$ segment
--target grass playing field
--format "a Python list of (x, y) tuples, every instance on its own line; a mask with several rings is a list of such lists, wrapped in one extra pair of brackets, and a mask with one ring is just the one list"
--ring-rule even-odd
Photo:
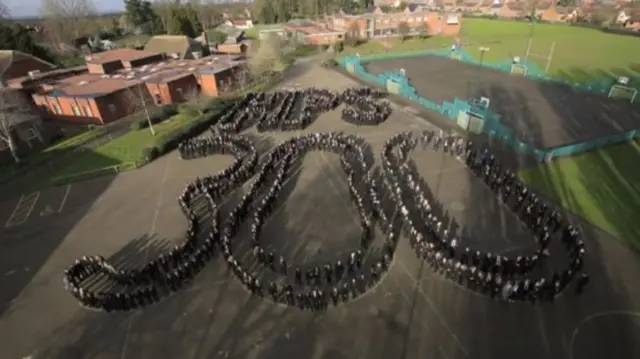
[[(548, 57), (551, 52), (552, 44), (556, 41), (549, 69), (549, 75), (554, 78), (580, 83), (588, 83), (603, 76), (617, 76), (640, 77), (640, 37), (627, 36), (608, 34), (598, 30), (564, 25), (534, 24), (530, 59), (544, 69), (547, 64), (547, 60), (539, 56)], [(465, 50), (479, 60), (480, 55), (479, 46), (489, 47), (489, 51), (484, 54), (483, 62), (494, 63), (525, 54), (531, 27), (529, 23), (483, 19), (464, 19), (460, 39), (465, 46)], [(387, 43), (373, 42), (356, 47), (345, 49), (346, 53), (397, 52), (424, 50), (450, 46), (455, 40), (451, 38), (434, 37), (427, 39), (414, 39), (403, 42), (399, 40), (391, 40)]]
[(640, 142), (631, 142), (580, 156), (561, 159), (520, 173), (520, 177), (527, 183), (571, 211), (622, 240), (637, 250), (640, 250), (640, 226), (637, 221), (640, 211)]

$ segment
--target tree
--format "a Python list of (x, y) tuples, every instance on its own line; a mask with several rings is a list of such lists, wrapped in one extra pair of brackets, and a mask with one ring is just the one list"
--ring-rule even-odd
[(31, 36), (28, 29), (20, 24), (15, 23), (13, 24), (8, 24), (0, 23), (0, 48), (8, 50), (15, 50), (20, 51), (50, 62), (55, 62), (54, 58), (46, 49), (35, 42)]
[(162, 31), (162, 27), (160, 19), (152, 7), (151, 2), (144, 0), (125, 0), (125, 14), (130, 24), (134, 27), (141, 30), (143, 33), (150, 34), (155, 34)]
[(426, 22), (422, 22), (424, 23), (420, 23), (416, 28), (416, 30), (418, 34), (421, 38), (427, 38), (429, 35), (429, 24)]
[(88, 27), (92, 21), (91, 17), (95, 14), (95, 7), (92, 0), (42, 0), (42, 14), (45, 19), (45, 23), (46, 31), (51, 38), (52, 42), (59, 45), (62, 43), (69, 43), (75, 39), (88, 34)]
[(26, 104), (18, 92), (11, 90), (0, 90), (0, 140), (10, 151), (15, 163), (18, 164), (21, 162), (17, 149), (17, 145), (14, 137), (17, 126), (25, 122), (38, 119), (31, 107)]
[(400, 36), (403, 43), (408, 36), (411, 30), (410, 25), (409, 27), (408, 23), (403, 21), (403, 22), (398, 23), (397, 28), (398, 33)]
[(281, 43), (280, 38), (276, 35), (270, 35), (265, 39), (259, 42), (259, 43), (253, 52), (249, 57), (248, 64), (247, 64), (252, 77), (256, 78), (271, 74), (281, 69), (283, 64), (282, 57)]
[(224, 32), (215, 30), (209, 32), (207, 38), (208, 36), (208, 41), (217, 44), (221, 44), (225, 42), (227, 40), (228, 34)]
[(0, 19), (8, 19), (11, 17), (9, 8), (2, 2), (0, 2)]
[(177, 6), (179, 5), (173, 7), (171, 15), (168, 20), (167, 29), (168, 33), (172, 35), (185, 35), (194, 38), (198, 36), (202, 31), (202, 27), (198, 20), (196, 11), (190, 6)]

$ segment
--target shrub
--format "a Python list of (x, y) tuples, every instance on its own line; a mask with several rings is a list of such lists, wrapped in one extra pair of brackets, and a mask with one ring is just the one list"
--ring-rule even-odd
[(187, 103), (179, 105), (179, 113), (190, 117), (197, 117), (200, 113), (194, 104), (190, 104)]
[(330, 59), (326, 61), (326, 66), (329, 67), (334, 68), (332, 67), (336, 67), (340, 64), (334, 59)]
[(141, 154), (141, 159), (140, 157), (139, 162), (144, 163), (148, 163), (154, 160), (158, 157), (158, 150), (155, 146), (151, 146), (144, 149), (143, 150)]
[[(160, 112), (152, 115), (151, 114), (149, 119), (152, 124), (157, 124), (178, 113), (178, 108), (174, 105), (166, 105), (168, 106), (163, 106)], [(145, 115), (140, 119), (131, 124), (131, 130), (139, 130), (144, 129), (149, 127), (149, 122)]]

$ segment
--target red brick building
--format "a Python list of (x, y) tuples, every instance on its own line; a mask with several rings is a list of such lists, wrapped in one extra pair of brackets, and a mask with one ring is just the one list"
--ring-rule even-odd
[(392, 36), (398, 36), (398, 25), (405, 22), (411, 30), (411, 33), (421, 33), (425, 28), (429, 36), (455, 36), (460, 32), (462, 24), (462, 18), (456, 14), (444, 14), (436, 12), (426, 11), (421, 8), (417, 10), (408, 8), (403, 12), (395, 13), (386, 13), (380, 8), (376, 8), (363, 15), (350, 15), (340, 12), (335, 15), (328, 18), (328, 28), (334, 31), (350, 34), (355, 34), (363, 38), (374, 38)]
[(31, 55), (15, 50), (0, 50), (0, 80), (5, 82), (15, 78), (26, 76), (30, 73), (45, 72), (55, 69), (55, 65)]
[(183, 102), (200, 95), (217, 96), (226, 88), (236, 72), (244, 68), (244, 63), (239, 56), (226, 55), (222, 56), (210, 56), (193, 60), (183, 60), (167, 59), (164, 54), (126, 49), (118, 49), (89, 56), (85, 59), (88, 66), (56, 72), (52, 71), (50, 76), (30, 76), (14, 79), (9, 83), (10, 87), (29, 90), (36, 105), (54, 119), (83, 123), (106, 124), (138, 111), (144, 106), (163, 105)]

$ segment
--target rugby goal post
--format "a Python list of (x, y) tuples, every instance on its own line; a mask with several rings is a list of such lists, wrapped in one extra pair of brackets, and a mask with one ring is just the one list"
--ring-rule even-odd
[(627, 86), (618, 84), (614, 84), (611, 88), (607, 97), (619, 100), (625, 100), (633, 103), (636, 97), (638, 90), (634, 88)]

